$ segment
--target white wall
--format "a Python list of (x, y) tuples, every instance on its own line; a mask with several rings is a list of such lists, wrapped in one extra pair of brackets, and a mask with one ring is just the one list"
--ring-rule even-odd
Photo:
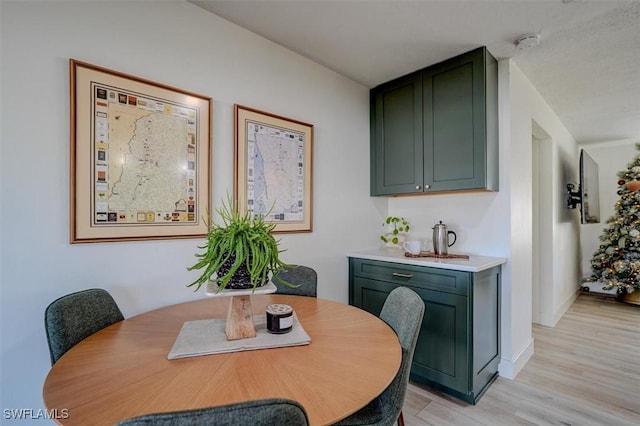
[(540, 306), (546, 308), (540, 315), (550, 325), (554, 325), (575, 298), (578, 281), (579, 238), (578, 229), (578, 218), (566, 209), (566, 183), (576, 179), (578, 166), (578, 151), (576, 143), (556, 115), (515, 64), (511, 62), (502, 66), (503, 77), (509, 79), (510, 140), (506, 143), (510, 146), (509, 165), (511, 178), (509, 183), (510, 203), (508, 207), (511, 213), (510, 230), (511, 263), (507, 282), (503, 282), (510, 292), (505, 308), (511, 311), (505, 314), (511, 318), (511, 322), (503, 332), (504, 340), (512, 343), (501, 365), (501, 373), (509, 377), (509, 371), (516, 372), (520, 370), (533, 351), (533, 342), (531, 337), (532, 303), (532, 258), (533, 254), (532, 215), (532, 136), (535, 130), (548, 136), (547, 142), (551, 143), (551, 162), (545, 170), (551, 175), (551, 188), (546, 189), (551, 192), (552, 224), (539, 224), (550, 231), (548, 250), (552, 261), (552, 281), (548, 291), (542, 294), (539, 302)]
[(49, 302), (64, 294), (93, 286), (109, 289), (127, 317), (164, 305), (205, 297), (184, 287), (197, 275), (186, 271), (186, 267), (194, 263), (200, 240), (188, 240), (70, 245), (68, 241), (69, 195), (69, 57), (213, 97), (213, 199), (216, 204), (233, 188), (233, 103), (241, 104), (314, 124), (314, 233), (282, 236), (285, 262), (308, 264), (319, 271), (318, 296), (347, 302), (348, 282), (346, 251), (377, 244), (378, 227), (387, 213), (386, 200), (369, 197), (369, 141), (368, 90), (320, 66), (186, 2), (166, 2), (2, 2), (1, 20), (2, 60), (1, 203), (1, 362), (2, 408), (41, 408), (41, 387), (50, 366), (42, 315)]
[[(514, 118), (512, 122), (514, 139), (518, 140), (519, 152), (513, 156), (512, 171), (521, 170), (519, 179), (515, 180), (519, 188), (513, 188), (513, 194), (520, 194), (519, 201), (514, 199), (514, 204), (526, 205), (526, 209), (530, 212), (531, 207), (528, 195), (530, 191), (531, 143), (532, 123), (536, 123), (547, 134), (552, 145), (551, 164), (548, 169), (552, 176), (552, 206), (553, 210), (551, 227), (553, 237), (548, 248), (552, 253), (553, 263), (553, 282), (551, 294), (545, 294), (546, 300), (541, 300), (542, 316), (547, 325), (554, 325), (575, 296), (575, 291), (578, 281), (578, 273), (576, 260), (579, 255), (578, 242), (578, 229), (579, 217), (575, 211), (566, 209), (566, 183), (576, 182), (578, 171), (578, 151), (576, 143), (554, 113), (517, 68), (512, 67), (512, 78), (513, 98), (520, 100), (513, 104), (512, 113)], [(515, 238), (522, 246), (524, 254), (530, 251), (530, 230), (528, 220)], [(521, 272), (528, 275), (529, 267), (523, 263)]]
[(576, 217), (571, 217), (564, 209), (565, 180), (570, 176), (577, 175), (578, 152), (576, 143), (551, 109), (511, 59), (499, 61), (499, 85), (500, 191), (496, 193), (472, 193), (389, 198), (389, 215), (406, 217), (412, 225), (411, 237), (425, 240), (428, 248), (431, 244), (431, 227), (440, 220), (457, 233), (458, 240), (450, 251), (454, 252), (507, 257), (508, 261), (503, 267), (502, 284), (501, 353), (500, 375), (509, 378), (514, 377), (534, 352), (531, 332), (532, 310), (532, 129), (534, 121), (548, 134), (553, 145), (552, 164), (548, 165), (552, 178), (553, 222), (549, 228), (553, 231), (551, 252), (554, 261), (552, 290), (540, 304), (550, 307), (552, 318), (559, 318), (574, 299), (578, 279), (579, 249)]
[[(618, 172), (627, 170), (628, 164), (633, 162), (639, 152), (636, 148), (636, 140), (619, 140), (599, 143), (594, 143), (581, 146), (598, 165), (598, 173), (600, 204), (600, 223), (592, 224), (585, 224), (580, 226), (581, 236), (581, 277), (587, 277), (591, 275), (590, 261), (594, 253), (600, 244), (599, 238), (606, 226), (606, 220), (615, 214), (615, 203), (621, 199), (617, 193), (618, 187)], [(591, 291), (601, 291), (602, 285), (591, 285)]]

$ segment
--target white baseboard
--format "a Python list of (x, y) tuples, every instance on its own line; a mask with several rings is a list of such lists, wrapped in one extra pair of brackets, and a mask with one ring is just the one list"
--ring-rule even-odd
[(555, 327), (558, 322), (562, 317), (568, 310), (575, 301), (580, 293), (581, 289), (576, 289), (574, 293), (557, 309), (552, 312), (541, 313), (539, 317), (539, 321), (534, 321), (534, 323), (548, 327)]
[(509, 360), (501, 357), (500, 363), (498, 368), (500, 377), (502, 377), (513, 380), (532, 356), (534, 352), (534, 340), (530, 339), (528, 343), (519, 353), (513, 360)]
[(579, 288), (568, 300), (566, 300), (560, 308), (554, 312), (553, 322), (552, 327), (554, 327), (575, 301), (577, 298), (580, 292)]

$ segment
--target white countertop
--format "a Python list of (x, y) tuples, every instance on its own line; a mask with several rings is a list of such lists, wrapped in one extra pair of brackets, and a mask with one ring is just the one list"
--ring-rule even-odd
[[(399, 263), (411, 265), (432, 267), (437, 268), (470, 272), (478, 272), (506, 263), (506, 259), (501, 257), (496, 257), (469, 255), (469, 259), (443, 259), (423, 257), (423, 258), (405, 257), (403, 249), (394, 248), (381, 248), (358, 251), (354, 251), (347, 254), (348, 257)], [(460, 254), (458, 253), (449, 253), (452, 254)]]

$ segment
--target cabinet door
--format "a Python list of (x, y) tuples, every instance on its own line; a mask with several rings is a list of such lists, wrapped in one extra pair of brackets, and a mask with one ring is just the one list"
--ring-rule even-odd
[(483, 49), (477, 49), (473, 51), (424, 70), (423, 79), (424, 107), (424, 184), (430, 186), (429, 191), (441, 191), (486, 188), (486, 115)]
[(379, 316), (385, 301), (388, 295), (394, 288), (398, 287), (398, 285), (383, 281), (372, 280), (359, 277), (353, 277), (352, 282), (352, 304), (377, 316)]
[(419, 294), (425, 303), (425, 312), (412, 364), (411, 379), (420, 382), (430, 381), (457, 391), (466, 395), (470, 390), (469, 357), (469, 329), (467, 309), (467, 297), (458, 295), (416, 288), (411, 288)]
[(422, 84), (421, 73), (417, 72), (377, 87), (371, 91), (370, 121), (371, 125), (371, 195), (387, 195), (422, 192), (423, 169), (422, 118)]

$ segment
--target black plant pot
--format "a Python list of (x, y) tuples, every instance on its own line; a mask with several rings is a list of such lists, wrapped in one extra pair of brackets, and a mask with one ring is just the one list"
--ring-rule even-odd
[[(251, 281), (249, 273), (245, 263), (238, 268), (225, 287), (227, 289), (252, 289), (255, 284)], [(233, 255), (218, 269), (218, 276), (224, 276), (231, 268), (235, 260), (235, 255)], [(266, 280), (262, 283), (258, 283), (255, 287), (260, 287), (267, 284), (268, 280)], [(249, 257), (249, 262), (252, 260)]]

